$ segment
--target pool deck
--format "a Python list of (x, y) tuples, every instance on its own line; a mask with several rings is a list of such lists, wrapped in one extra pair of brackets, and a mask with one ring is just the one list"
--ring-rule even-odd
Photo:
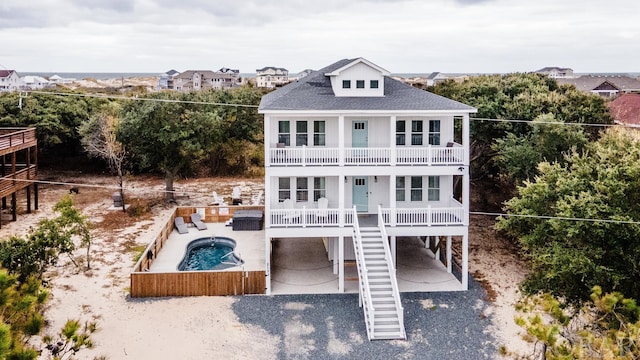
[(201, 231), (189, 224), (188, 230), (188, 234), (179, 234), (175, 228), (151, 265), (150, 272), (176, 272), (178, 265), (184, 257), (186, 248), (189, 242), (196, 239), (204, 237), (220, 236), (234, 239), (237, 243), (234, 252), (244, 261), (244, 265), (240, 267), (232, 267), (219, 271), (237, 271), (241, 269), (247, 271), (265, 271), (265, 235), (264, 231), (233, 231), (231, 226), (227, 226), (223, 223), (206, 223), (207, 229)]
[[(338, 274), (334, 270), (333, 263), (328, 260), (325, 246), (321, 238), (289, 238), (287, 239), (273, 239), (272, 244), (271, 287), (272, 294), (321, 294), (338, 293)], [(208, 229), (200, 231), (189, 225), (187, 234), (180, 234), (174, 229), (151, 266), (149, 272), (177, 272), (177, 266), (184, 257), (186, 246), (193, 240), (204, 237), (221, 236), (233, 239), (237, 242), (235, 252), (245, 263), (241, 266), (232, 267), (218, 271), (266, 271), (265, 250), (265, 231), (233, 231), (231, 226), (227, 226), (223, 223), (206, 223)], [(401, 292), (462, 291), (460, 283), (453, 274), (448, 272), (445, 266), (434, 258), (433, 253), (425, 248), (423, 242), (416, 238), (404, 238), (398, 240), (397, 280)], [(345, 268), (345, 293), (358, 293), (356, 268), (354, 262), (347, 262)]]

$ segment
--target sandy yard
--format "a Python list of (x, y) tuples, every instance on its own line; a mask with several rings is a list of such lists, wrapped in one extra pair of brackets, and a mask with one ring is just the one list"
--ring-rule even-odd
[[(46, 315), (49, 324), (43, 333), (53, 334), (69, 319), (76, 318), (82, 321), (96, 320), (100, 330), (93, 335), (95, 349), (82, 349), (77, 358), (88, 359), (103, 355), (110, 359), (160, 359), (251, 358), (274, 359), (278, 356), (277, 349), (282, 338), (271, 335), (261, 328), (241, 323), (231, 307), (237, 298), (229, 297), (199, 297), (131, 300), (128, 295), (129, 273), (134, 264), (134, 258), (156, 235), (173, 208), (163, 203), (164, 182), (161, 178), (144, 177), (132, 178), (125, 182), (127, 200), (152, 205), (147, 213), (135, 218), (113, 209), (111, 196), (116, 178), (104, 176), (90, 176), (44, 173), (39, 180), (95, 185), (80, 188), (74, 202), (94, 222), (92, 270), (80, 271), (64, 258), (46, 275), (50, 282), (51, 294)], [(483, 284), (493, 305), (489, 308), (496, 336), (508, 350), (517, 353), (528, 352), (529, 345), (519, 338), (522, 331), (513, 321), (513, 305), (518, 298), (517, 285), (522, 279), (524, 266), (514, 254), (513, 247), (493, 232), (491, 218), (472, 216), (470, 230), (470, 273)], [(211, 200), (211, 191), (229, 197), (233, 186), (240, 186), (246, 202), (263, 187), (262, 179), (206, 178), (180, 180), (174, 183), (179, 206), (206, 206)], [(25, 215), (25, 194), (18, 194), (18, 222), (3, 222), (0, 237), (25, 234), (28, 228), (53, 212), (53, 205), (69, 191), (70, 185), (40, 185), (39, 198), (39, 210)]]

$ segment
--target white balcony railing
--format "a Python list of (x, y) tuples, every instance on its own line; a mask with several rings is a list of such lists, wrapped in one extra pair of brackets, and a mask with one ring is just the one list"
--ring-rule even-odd
[(347, 209), (342, 210), (338, 209), (308, 209), (304, 207), (300, 209), (270, 209), (271, 223), (271, 227), (336, 227), (344, 225), (353, 225), (353, 209)]
[(269, 149), (268, 163), (273, 166), (335, 166), (343, 164), (349, 166), (364, 165), (459, 165), (464, 163), (464, 148), (457, 144), (451, 147), (430, 146), (422, 147), (370, 148), (345, 148), (309, 147), (305, 146), (299, 147), (273, 148)]
[(436, 226), (465, 225), (464, 209), (461, 207), (428, 207), (424, 208), (386, 208), (382, 209), (382, 217), (386, 225), (393, 226)]
[[(455, 205), (448, 207), (400, 208), (385, 208), (381, 209), (382, 218), (385, 226), (452, 226), (465, 225), (464, 207)], [(348, 226), (353, 224), (353, 209), (341, 209), (308, 209), (303, 207), (299, 209), (270, 209), (271, 227), (329, 227)], [(343, 220), (341, 224), (341, 217)]]

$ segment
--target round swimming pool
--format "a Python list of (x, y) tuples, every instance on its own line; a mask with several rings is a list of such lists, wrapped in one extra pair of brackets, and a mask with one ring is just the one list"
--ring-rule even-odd
[(187, 245), (184, 257), (177, 267), (178, 271), (216, 270), (220, 270), (244, 264), (244, 261), (233, 252), (236, 246), (236, 241), (230, 238), (224, 237), (209, 237), (205, 238), (200, 238), (192, 241)]

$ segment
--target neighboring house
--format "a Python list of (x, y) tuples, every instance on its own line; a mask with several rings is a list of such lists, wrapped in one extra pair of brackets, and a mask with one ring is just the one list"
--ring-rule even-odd
[(561, 78), (572, 78), (574, 77), (573, 73), (573, 69), (569, 68), (553, 67), (544, 67), (544, 68), (534, 71), (536, 73), (543, 74), (549, 76), (549, 77), (558, 79)]
[(25, 76), (21, 78), (21, 89), (29, 89), (33, 90), (47, 88), (53, 86), (46, 78), (38, 76), (34, 76), (28, 75), (30, 76)]
[(612, 97), (626, 93), (640, 93), (640, 80), (631, 77), (627, 75), (585, 75), (577, 78), (569, 79), (564, 79), (560, 78), (556, 80), (560, 84), (567, 84), (574, 85), (578, 90), (586, 92), (591, 92), (604, 97)]
[(174, 83), (174, 77), (179, 74), (179, 72), (173, 69), (161, 74), (160, 74), (158, 82), (158, 90), (167, 89), (173, 89)]
[(14, 91), (19, 89), (20, 85), (20, 78), (17, 72), (13, 70), (0, 70), (0, 91)]
[(278, 86), (284, 85), (290, 81), (287, 69), (268, 66), (261, 69), (256, 69), (256, 86), (263, 88), (274, 88)]
[(432, 86), (440, 82), (442, 82), (448, 79), (448, 76), (442, 73), (438, 72), (432, 72), (431, 74), (427, 76), (426, 81), (426, 85), (428, 86)]
[(223, 68), (216, 72), (208, 70), (189, 70), (174, 76), (172, 89), (180, 91), (196, 91), (212, 89), (219, 89), (230, 88), (237, 85), (237, 83), (239, 76), (239, 70), (234, 70)]
[(63, 78), (60, 76), (56, 74), (53, 75), (48, 78), (49, 83), (54, 85), (59, 84), (69, 84), (75, 81), (77, 79), (73, 78)]
[(610, 112), (616, 123), (627, 125), (640, 127), (640, 94), (623, 94), (610, 102), (609, 104)]
[[(394, 267), (398, 248), (406, 237), (424, 237), (426, 247), (432, 239), (446, 250), (446, 265), (438, 263), (442, 273), (421, 280), (434, 285), (429, 291), (447, 291), (466, 290), (468, 285), (469, 163), (469, 114), (478, 111), (472, 107), (413, 87), (390, 77), (388, 71), (362, 58), (341, 60), (263, 96), (258, 111), (264, 115), (265, 171), (265, 213), (267, 294), (271, 293), (271, 240), (293, 241), (297, 238), (323, 237), (338, 280), (337, 292), (345, 291), (345, 262), (356, 260), (361, 298), (364, 306), (369, 338), (403, 338), (404, 330)], [(389, 317), (397, 320), (402, 326), (390, 326), (383, 335), (373, 322), (377, 301), (389, 301)], [(459, 242), (460, 280), (451, 271), (451, 248), (453, 240)], [(372, 272), (385, 279), (380, 284)]]

